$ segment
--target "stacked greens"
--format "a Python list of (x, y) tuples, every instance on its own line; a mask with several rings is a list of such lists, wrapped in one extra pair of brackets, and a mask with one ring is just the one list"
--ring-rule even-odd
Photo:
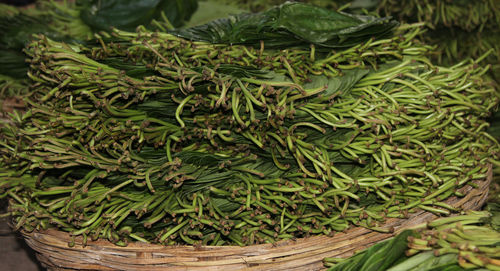
[[(168, 33), (140, 28), (134, 33), (117, 30), (95, 34), (95, 41), (80, 45), (69, 45), (41, 35), (27, 47), (31, 92), (24, 99), (29, 111), (12, 114), (13, 123), (4, 125), (0, 137), (0, 196), (10, 198), (10, 210), (17, 227), (29, 231), (54, 227), (85, 239), (106, 239), (118, 245), (125, 245), (131, 240), (169, 244), (248, 245), (319, 234), (331, 234), (356, 225), (387, 232), (382, 226), (387, 217), (405, 218), (418, 208), (445, 215), (458, 211), (444, 202), (450, 195), (462, 196), (458, 189), (486, 176), (490, 160), (498, 156), (498, 143), (484, 131), (489, 126), (485, 120), (497, 106), (499, 97), (490, 80), (483, 76), (489, 68), (468, 60), (449, 68), (435, 66), (426, 58), (429, 48), (414, 41), (421, 30), (418, 26), (404, 25), (397, 28), (389, 18), (359, 17), (321, 10), (325, 17), (341, 19), (343, 28), (325, 34), (323, 16), (310, 17), (310, 32), (323, 31), (328, 42), (309, 40), (291, 29), (301, 29), (297, 25), (262, 27), (237, 27), (240, 20), (219, 21), (205, 26), (205, 34), (219, 34), (214, 25), (227, 22), (226, 32), (232, 36), (261, 35), (266, 41), (234, 44), (214, 44), (191, 37), (185, 40), (183, 33), (199, 33), (200, 28)], [(292, 10), (301, 13), (319, 9), (304, 4), (288, 3), (260, 18)], [(295, 36), (297, 41), (279, 48), (266, 45), (283, 39), (284, 35)], [(374, 38), (368, 28), (377, 29), (378, 36)]]
[(480, 212), (470, 212), (459, 216), (439, 219), (413, 229), (404, 231), (392, 239), (377, 244), (347, 259), (328, 258), (324, 260), (326, 266), (333, 266), (330, 271), (340, 270), (345, 271), (349, 270), (364, 271), (370, 270), (375, 271), (402, 271), (417, 270), (421, 271), (464, 270), (500, 270), (500, 234), (498, 230), (498, 218), (499, 220), (498, 206), (490, 205), (494, 210), (492, 214), (486, 211)]
[(81, 42), (92, 35), (90, 28), (79, 19), (79, 11), (78, 7), (75, 3), (44, 1), (38, 1), (37, 8), (27, 9), (22, 9), (9, 6), (10, 5), (0, 4), (0, 63), (3, 63), (0, 67), (0, 119), (8, 112), (12, 100), (18, 99), (22, 95), (28, 92), (28, 78), (26, 74), (28, 69), (28, 65), (25, 61), (26, 56), (22, 51), (32, 38), (33, 34), (43, 34), (55, 40), (70, 42)]
[(305, 9), (303, 4), (294, 4), (290, 3), (272, 8), (264, 12), (252, 14), (245, 13), (216, 20), (207, 24), (186, 29), (182, 29), (170, 32), (181, 37), (192, 40), (209, 42), (213, 43), (259, 45), (263, 41), (267, 47), (278, 48), (284, 48), (294, 46), (308, 46), (312, 43), (317, 46), (331, 48), (338, 48), (351, 47), (371, 37), (381, 37), (392, 29), (398, 23), (387, 18), (376, 18), (372, 16), (354, 15), (344, 13), (332, 12), (323, 8), (308, 5)]
[[(419, 37), (428, 44), (437, 46), (437, 48), (431, 51), (430, 55), (435, 62), (441, 65), (453, 65), (467, 58), (478, 58), (489, 52), (487, 62), (493, 66), (491, 74), (498, 83), (500, 79), (500, 0), (494, 0), (381, 0), (302, 0), (305, 2), (333, 10), (348, 10), (349, 12), (378, 14), (382, 16), (392, 16), (402, 22), (411, 23), (424, 23), (428, 30)], [(260, 1), (236, 0), (238, 1), (226, 1), (252, 11), (261, 11), (286, 2), (286, 0)]]
[(401, 1), (381, 0), (378, 9), (380, 14), (389, 14), (406, 22), (425, 22), (430, 29), (422, 38), (426, 43), (438, 46), (433, 52), (435, 59), (440, 63), (447, 64), (456, 63), (466, 58), (478, 58), (489, 52), (486, 61), (492, 65), (492, 74), (498, 83), (500, 79), (500, 0), (476, 0), (472, 1), (462, 0), (447, 1), (443, 0), (434, 1), (422, 0), (407, 0)]
[(19, 80), (25, 79), (28, 66), (25, 62), (26, 55), (22, 51), (32, 38), (32, 34), (43, 34), (54, 40), (69, 42), (81, 42), (92, 36), (92, 31), (79, 17), (79, 7), (74, 3), (57, 2), (47, 1), (39, 1), (37, 8), (29, 9), (21, 9), (8, 6), (0, 3), (0, 58), (3, 64), (0, 68), (0, 74)]
[[(22, 9), (0, 3), (0, 60), (1, 64), (0, 69), (0, 88), (5, 89), (8, 85), (17, 84), (26, 84), (28, 66), (25, 61), (26, 56), (22, 51), (35, 34), (42, 34), (53, 40), (71, 43), (84, 43), (93, 36), (94, 31), (109, 30), (113, 27), (126, 30), (131, 30), (140, 25), (145, 25), (152, 29), (158, 28), (162, 29), (180, 27), (189, 19), (197, 7), (197, 1), (152, 0), (136, 2), (138, 1), (94, 0), (64, 1), (39, 0), (34, 8)], [(13, 96), (1, 96), (7, 93), (3, 92), (0, 95), (0, 102)]]
[(176, 0), (144, 0), (140, 1), (128, 0), (78, 0), (81, 20), (95, 31), (102, 30), (108, 31), (113, 27), (124, 30), (133, 31), (137, 26), (141, 25), (150, 28), (171, 28), (183, 26), (191, 17), (198, 7), (198, 0), (186, 0), (182, 1)]

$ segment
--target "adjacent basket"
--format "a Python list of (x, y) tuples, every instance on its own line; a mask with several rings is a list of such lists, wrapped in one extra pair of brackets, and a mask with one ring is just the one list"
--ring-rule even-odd
[[(27, 244), (34, 249), (40, 262), (49, 270), (131, 270), (135, 271), (176, 270), (319, 270), (323, 269), (322, 259), (326, 257), (347, 257), (358, 251), (390, 237), (402, 230), (434, 219), (438, 216), (428, 212), (420, 211), (411, 214), (408, 219), (388, 219), (383, 227), (395, 229), (394, 233), (381, 233), (362, 228), (353, 228), (332, 237), (322, 236), (282, 241), (275, 244), (266, 244), (243, 247), (233, 246), (203, 246), (199, 247), (189, 246), (170, 246), (152, 245), (141, 243), (132, 243), (125, 247), (118, 247), (107, 241), (88, 242), (86, 246), (82, 245), (81, 239), (77, 239), (74, 247), (68, 247), (68, 243), (71, 239), (68, 233), (52, 230), (41, 232), (23, 233)], [(462, 198), (451, 197), (446, 203), (464, 210), (478, 210), (487, 198), (489, 185), (492, 178), (491, 166), (486, 180), (475, 181), (477, 188), (466, 186), (460, 190), (467, 195)]]

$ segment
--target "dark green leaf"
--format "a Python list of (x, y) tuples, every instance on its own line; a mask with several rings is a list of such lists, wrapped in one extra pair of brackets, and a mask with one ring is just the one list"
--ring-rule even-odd
[(154, 70), (145, 66), (145, 65), (138, 63), (133, 63), (122, 58), (112, 57), (111, 57), (100, 60), (100, 62), (116, 69), (125, 71), (127, 75), (133, 77), (138, 78), (142, 78), (146, 76), (149, 76), (154, 75)]
[[(251, 67), (247, 67), (235, 64), (221, 64), (217, 66), (216, 71), (221, 74), (230, 75), (239, 78), (249, 77), (250, 78), (262, 78), (267, 76), (268, 72), (255, 68)], [(205, 67), (212, 69), (216, 68), (213, 66), (206, 66), (204, 67), (197, 67), (193, 68), (193, 70), (201, 73)]]
[(385, 270), (391, 266), (399, 259), (405, 256), (405, 251), (407, 248), (407, 238), (413, 234), (413, 232), (408, 230), (399, 234), (388, 242), (384, 248), (370, 251), (370, 257), (367, 257), (365, 262), (362, 266), (360, 270), (367, 271), (381, 271)]
[[(439, 271), (447, 269), (450, 270), (465, 270), (465, 269), (459, 266), (457, 262), (458, 258), (458, 254), (448, 254), (437, 257), (431, 254), (434, 252), (426, 252), (429, 253), (434, 257), (431, 257), (414, 268), (415, 271)], [(459, 268), (461, 269), (457, 269), (457, 267)]]
[(21, 14), (13, 14), (11, 15), (2, 13), (0, 20), (0, 74), (6, 75), (15, 78), (25, 78), (28, 66), (25, 60), (26, 56), (22, 52), (22, 50), (35, 33), (46, 33), (47, 29), (43, 26), (48, 22), (47, 18), (41, 17), (37, 18)]
[(329, 78), (325, 76), (311, 76), (310, 79), (312, 80), (311, 83), (304, 84), (304, 88), (308, 89), (311, 88), (315, 88), (323, 86), (327, 86), (327, 89), (323, 92), (323, 96), (329, 96), (333, 94), (338, 92), (344, 94), (348, 93), (357, 82), (367, 74), (370, 72), (368, 69), (353, 69), (351, 70), (346, 70), (342, 76), (332, 77)]
[(51, 28), (50, 25), (53, 19), (48, 16), (44, 13), (35, 11), (31, 13), (27, 14), (18, 11), (14, 12), (10, 12), (4, 5), (0, 5), (0, 74), (8, 75), (13, 78), (27, 78), (26, 73), (29, 66), (25, 61), (26, 56), (21, 52), (25, 47), (33, 38), (33, 34), (42, 34), (53, 40), (69, 42), (76, 41), (74, 37), (70, 37)]
[(379, 243), (340, 263), (331, 268), (330, 271), (343, 271), (347, 270), (366, 271), (373, 271), (377, 270), (384, 271), (394, 264), (397, 260), (403, 257), (406, 257), (404, 253), (407, 247), (407, 238), (413, 234), (411, 230), (406, 230), (391, 239)]
[(457, 266), (461, 269), (454, 269), (457, 265), (457, 254), (449, 254), (437, 257), (430, 251), (419, 253), (409, 258), (404, 258), (404, 260), (400, 261), (386, 271), (410, 271), (408, 270), (417, 271), (421, 271), (460, 270), (464, 270)]
[(498, 231), (500, 231), (500, 205), (499, 203), (495, 203), (489, 202), (486, 208), (491, 214), (490, 220), (489, 223), (492, 228)]
[(227, 18), (215, 20), (207, 24), (185, 29), (172, 31), (173, 34), (192, 40), (206, 41), (214, 43), (239, 44), (257, 45), (263, 40), (268, 47), (287, 47), (313, 43), (323, 47), (335, 48), (352, 46), (373, 37), (379, 37), (392, 30), (398, 23), (387, 18), (378, 18), (370, 16), (352, 15), (334, 11), (302, 3), (288, 2), (280, 6), (273, 8), (265, 12), (253, 14), (243, 14), (231, 16)]
[(48, 30), (45, 25), (49, 22), (48, 18), (40, 16), (41, 17), (36, 17), (28, 16), (22, 13), (11, 15), (1, 13), (0, 22), (0, 48), (15, 49), (19, 51), (28, 43), (34, 33), (44, 33)]
[(161, 14), (163, 11), (173, 26), (177, 27), (183, 25), (190, 17), (197, 7), (197, 0), (143, 0), (139, 1), (129, 0), (89, 0), (80, 2), (84, 6), (81, 12), (81, 17), (83, 21), (94, 29), (99, 30), (108, 30), (112, 27), (130, 31), (133, 31), (137, 26), (142, 25), (148, 26), (153, 19), (161, 20)]
[(225, 212), (231, 212), (239, 208), (240, 206), (239, 204), (228, 200), (229, 199), (217, 197), (212, 197), (212, 202), (221, 210)]
[(168, 19), (174, 27), (179, 27), (184, 25), (191, 17), (193, 13), (197, 10), (198, 6), (198, 0), (161, 0), (160, 4), (155, 11), (154, 18), (160, 18), (161, 14), (161, 11), (164, 11)]
[(12, 50), (0, 50), (0, 63), (2, 63), (0, 66), (0, 74), (6, 75), (13, 78), (25, 78), (26, 76), (29, 65), (25, 61), (25, 55), (20, 52)]
[(223, 157), (207, 153), (198, 152), (190, 151), (185, 151), (180, 153), (176, 154), (176, 157), (179, 157), (182, 161), (186, 163), (193, 164), (196, 166), (206, 166), (213, 167), (218, 165), (219, 163), (228, 159)]

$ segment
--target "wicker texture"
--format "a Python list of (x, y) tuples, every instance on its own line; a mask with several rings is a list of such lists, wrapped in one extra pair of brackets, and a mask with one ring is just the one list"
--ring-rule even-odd
[[(421, 211), (410, 214), (409, 219), (388, 219), (384, 225), (385, 228), (394, 228), (394, 233), (381, 233), (362, 228), (353, 228), (332, 237), (322, 236), (282, 241), (275, 244), (266, 244), (243, 247), (231, 246), (214, 247), (206, 246), (197, 247), (191, 246), (173, 246), (169, 247), (139, 243), (133, 243), (125, 247), (118, 247), (106, 241), (88, 242), (86, 246), (82, 246), (81, 239), (77, 239), (74, 247), (68, 247), (68, 243), (71, 239), (68, 233), (51, 230), (41, 232), (23, 233), (26, 241), (37, 253), (39, 261), (50, 270), (132, 270), (136, 271), (155, 270), (319, 270), (323, 268), (322, 259), (326, 257), (347, 257), (358, 251), (390, 237), (402, 230), (438, 218), (433, 213)], [(453, 206), (465, 210), (479, 210), (488, 196), (488, 188), (492, 178), (491, 167), (487, 179), (475, 181), (477, 188), (469, 186), (464, 187), (460, 190), (467, 195), (462, 198), (451, 198), (446, 202)]]

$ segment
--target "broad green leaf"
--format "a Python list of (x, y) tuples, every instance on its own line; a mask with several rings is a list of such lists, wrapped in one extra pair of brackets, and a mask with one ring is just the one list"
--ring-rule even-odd
[(389, 271), (414, 271), (418, 270), (420, 271), (439, 270), (443, 270), (434, 268), (445, 268), (455, 264), (456, 264), (457, 256), (453, 254), (443, 256), (439, 257), (434, 256), (432, 251), (425, 252), (419, 253), (409, 258), (402, 261), (386, 270)]
[(407, 247), (407, 238), (414, 233), (409, 230), (402, 232), (392, 239), (384, 241), (374, 245), (369, 248), (350, 258), (345, 261), (340, 263), (328, 270), (333, 271), (337, 271), (354, 270), (358, 271), (379, 270), (385, 270), (397, 261), (400, 257), (405, 257), (404, 252)]
[[(426, 260), (411, 269), (413, 271), (439, 271), (448, 268), (454, 268), (451, 270), (456, 270), (457, 262), (458, 257), (457, 254), (447, 254), (445, 255), (439, 256), (437, 257), (433, 255)], [(461, 268), (457, 270), (466, 270), (460, 267), (458, 268)], [(425, 253), (434, 253), (431, 251), (427, 252)]]
[(239, 208), (240, 206), (240, 205), (225, 198), (216, 197), (212, 197), (212, 202), (221, 210), (225, 212), (231, 212)]
[(329, 96), (337, 92), (344, 94), (348, 93), (351, 88), (363, 77), (370, 72), (368, 69), (354, 69), (350, 70), (346, 70), (342, 76), (331, 77), (329, 78), (326, 76), (321, 75), (319, 76), (310, 76), (311, 82), (303, 85), (305, 89), (321, 87), (322, 86), (327, 86), (327, 89), (323, 92), (323, 96)]
[(398, 23), (388, 17), (380, 18), (370, 16), (352, 15), (334, 11), (302, 3), (289, 2), (260, 13), (252, 14), (245, 13), (216, 20), (206, 24), (194, 27), (171, 31), (176, 35), (187, 39), (215, 43), (238, 44), (257, 45), (263, 40), (267, 47), (286, 47), (311, 44), (316, 44), (322, 47), (336, 48), (352, 46), (373, 37), (380, 37), (393, 29)]
[(25, 55), (20, 52), (12, 50), (7, 50), (3, 49), (5, 50), (0, 50), (0, 63), (2, 63), (0, 66), (0, 74), (6, 75), (13, 78), (25, 78), (26, 76), (29, 65), (25, 61)]
[[(247, 67), (235, 64), (221, 64), (217, 66), (216, 71), (220, 74), (230, 75), (239, 78), (247, 77), (250, 78), (264, 78), (268, 76), (268, 72), (255, 68), (251, 67)], [(202, 72), (205, 67), (197, 67), (192, 69), (198, 72)], [(206, 66), (206, 68), (214, 69), (214, 66)]]
[(406, 271), (411, 269), (430, 258), (434, 257), (433, 253), (431, 250), (430, 252), (420, 253), (402, 261), (388, 269), (386, 270), (389, 271)]
[(355, 270), (357, 269), (353, 269), (357, 264), (364, 256), (365, 251), (362, 252), (357, 254), (351, 257), (346, 260), (339, 263), (329, 269), (329, 271), (346, 271)]
[(176, 27), (183, 25), (190, 17), (197, 7), (197, 0), (143, 0), (139, 1), (129, 0), (81, 0), (80, 2), (83, 6), (80, 16), (84, 22), (96, 30), (109, 30), (112, 26), (124, 30), (133, 31), (137, 26), (142, 25), (148, 26), (153, 19), (157, 19), (161, 20), (161, 15), (163, 11), (172, 25)]
[(198, 0), (161, 0), (159, 5), (156, 9), (154, 14), (154, 18), (161, 18), (161, 11), (165, 12), (165, 14), (174, 27), (179, 27), (184, 25), (190, 19), (192, 15), (198, 8)]
[(407, 248), (407, 238), (413, 234), (413, 231), (408, 230), (399, 234), (388, 242), (386, 246), (381, 249), (374, 250), (370, 255), (366, 260), (360, 269), (364, 271), (382, 271), (393, 265), (396, 261), (402, 257), (405, 257), (405, 251)]
[(218, 165), (216, 164), (229, 159), (219, 156), (208, 153), (197, 152), (191, 151), (185, 151), (177, 154), (176, 153), (176, 157), (179, 157), (182, 161), (186, 163), (193, 164), (196, 166), (209, 166), (213, 167)]
[(492, 228), (497, 231), (500, 231), (500, 204), (491, 202), (490, 204), (489, 202), (486, 208), (492, 215), (490, 218), (490, 219), (489, 223)]
[(328, 44), (328, 42), (342, 37), (346, 38), (350, 36), (356, 37), (366, 35), (363, 30), (370, 28), (370, 33), (375, 34), (379, 31), (385, 31), (385, 28), (371, 28), (373, 26), (381, 23), (387, 20), (387, 18), (376, 18), (369, 16), (352, 15), (341, 12), (335, 12), (323, 8), (301, 4), (285, 4), (280, 7), (278, 18), (273, 25), (273, 29), (285, 29), (304, 40), (317, 44)]

